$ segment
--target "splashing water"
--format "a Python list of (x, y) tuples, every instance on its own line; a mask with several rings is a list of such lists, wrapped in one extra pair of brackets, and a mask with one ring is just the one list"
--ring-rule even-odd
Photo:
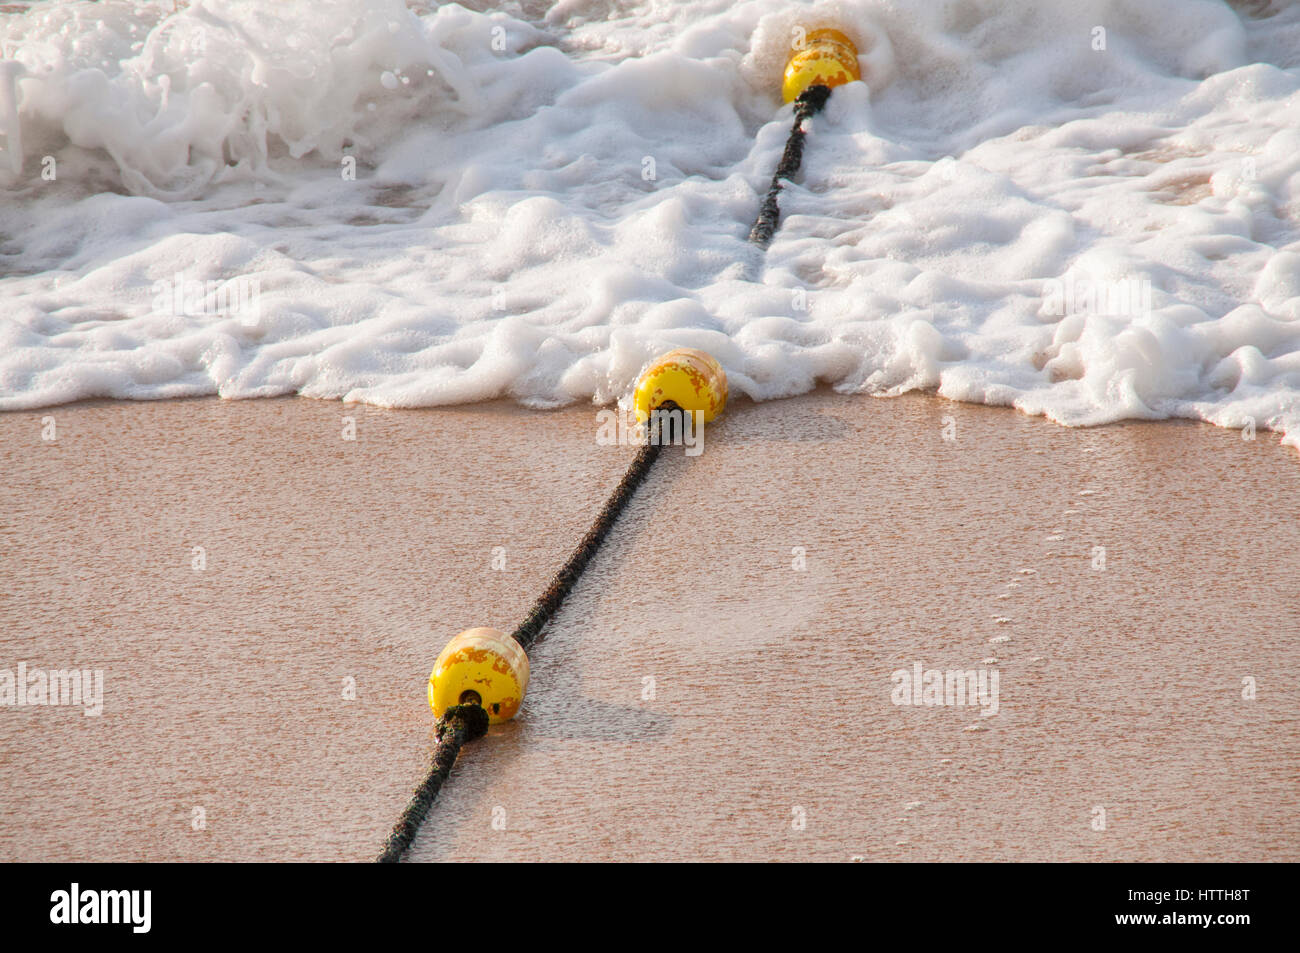
[[(509, 397), (538, 407), (619, 399), (649, 357), (678, 345), (707, 349), (725, 365), (734, 392), (769, 400), (826, 385), (878, 395), (928, 388), (955, 399), (1013, 406), (1074, 426), (1172, 415), (1277, 430), (1300, 447), (1300, 10), (1292, 3), (1209, 0), (863, 1), (799, 5), (783, 0), (578, 0), (507, 3), (494, 12), (393, 0), (318, 4), (203, 1), (186, 4), (105, 1), (0, 6), (0, 409), (32, 408), (86, 397), (263, 396), (291, 393), (410, 407)], [(858, 43), (865, 82), (839, 89), (811, 128), (801, 179), (782, 194), (783, 224), (764, 259), (744, 242), (791, 121), (777, 89), (794, 28), (835, 24)]]

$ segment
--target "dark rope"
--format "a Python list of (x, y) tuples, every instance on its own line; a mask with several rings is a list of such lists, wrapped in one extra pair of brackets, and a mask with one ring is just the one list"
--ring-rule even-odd
[(437, 724), (435, 730), (437, 741), (429, 774), (416, 790), (388, 839), (383, 852), (378, 859), (379, 863), (398, 863), (413, 841), (420, 826), (426, 817), (443, 783), (449, 775), (463, 744), (486, 734), (489, 724), (487, 712), (478, 705), (460, 705), (449, 707)]
[(665, 433), (656, 437), (656, 426), (667, 427), (675, 418), (682, 420), (674, 412), (685, 414), (673, 402), (667, 402), (652, 413), (662, 416), (648, 424), (651, 429), (650, 438), (637, 454), (620, 482), (598, 515), (595, 522), (564, 566), (557, 574), (524, 621), (511, 635), (526, 651), (532, 647), (546, 624), (553, 616), (605, 538), (625, 506), (645, 478), (659, 454), (662, 444), (671, 441), (671, 434)]
[[(685, 413), (671, 401), (653, 410), (648, 442), (639, 450), (622, 479), (598, 515), (595, 522), (523, 622), (512, 635), (526, 651), (531, 648), (547, 623), (555, 614), (658, 457), (661, 446), (673, 440), (672, 424), (683, 426)], [(430, 772), (418, 788), (389, 837), (384, 850), (378, 859), (379, 863), (398, 863), (409, 848), (450, 772), (463, 745), (487, 733), (489, 721), (486, 711), (478, 705), (459, 705), (448, 708), (435, 727), (437, 743)]]
[(781, 179), (793, 181), (801, 164), (806, 133), (804, 123), (823, 108), (831, 92), (831, 88), (823, 85), (813, 85), (804, 90), (794, 101), (794, 124), (770, 187), (762, 203), (759, 215), (749, 235), (749, 240), (762, 248), (767, 248), (778, 226), (780, 217), (778, 196), (782, 188)]

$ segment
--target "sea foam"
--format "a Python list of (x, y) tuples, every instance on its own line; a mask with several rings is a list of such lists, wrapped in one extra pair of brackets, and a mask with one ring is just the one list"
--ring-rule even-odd
[[(132, 2), (7, 5), (0, 33), (0, 408), (21, 410), (89, 397), (304, 395), (412, 407), (508, 397), (538, 407), (623, 398), (647, 359), (673, 346), (704, 347), (725, 365), (734, 391), (764, 401), (828, 384), (842, 391), (886, 395), (927, 388), (954, 399), (1008, 405), (1070, 425), (1175, 416), (1278, 431), (1300, 444), (1300, 5), (1242, 0), (855, 0), (801, 6), (787, 0), (506, 3), (489, 13), (450, 3)], [(861, 50), (864, 82), (839, 89), (811, 127), (802, 174), (782, 194), (783, 223), (765, 257), (744, 241), (792, 121), (778, 97), (779, 74), (796, 28), (836, 24)], [(255, 307), (230, 307), (252, 288)]]

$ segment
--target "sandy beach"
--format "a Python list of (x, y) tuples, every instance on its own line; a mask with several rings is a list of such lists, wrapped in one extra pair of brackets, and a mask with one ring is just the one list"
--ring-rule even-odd
[[(1069, 429), (1015, 412), (918, 396), (878, 400), (823, 392), (772, 403), (735, 402), (694, 459), (669, 449), (532, 655), (532, 685), (518, 719), (467, 747), (411, 853), (411, 860), (1174, 861), (1300, 860), (1300, 602), (1300, 459), (1276, 439), (1180, 421)], [(634, 451), (596, 444), (596, 407), (540, 412), (500, 403), (406, 412), (299, 399), (90, 402), (0, 416), (0, 668), (103, 670), (102, 714), (73, 705), (12, 705), (0, 714), (0, 852), (10, 860), (372, 860), (426, 767), (433, 740), (424, 686), (435, 655), (456, 632), (481, 624), (512, 630), (574, 546)], [(998, 713), (968, 705), (895, 705), (893, 672), (926, 669), (998, 672)]]

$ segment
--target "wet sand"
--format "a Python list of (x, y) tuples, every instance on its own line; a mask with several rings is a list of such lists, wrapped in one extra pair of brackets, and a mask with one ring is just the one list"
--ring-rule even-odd
[[(737, 403), (710, 431), (701, 457), (666, 452), (532, 656), (532, 685), (519, 718), (466, 749), (412, 851), (412, 860), (1300, 860), (1300, 459), (1266, 432), (1250, 443), (1238, 433), (1190, 423), (1134, 423), (1077, 431), (1013, 412), (916, 395), (882, 401), (823, 393), (770, 404)], [(435, 655), (455, 632), (482, 624), (512, 630), (585, 530), (634, 451), (597, 445), (594, 407), (539, 413), (504, 404), (399, 412), (299, 399), (94, 403), (0, 416), (0, 667), (103, 669), (103, 715), (89, 717), (73, 706), (0, 709), (0, 855), (15, 860), (372, 860), (425, 769), (433, 740), (424, 684)], [(998, 671), (1000, 708), (894, 705), (893, 671), (923, 668)], [(356, 441), (342, 440), (343, 416), (355, 417)], [(45, 416), (54, 417), (57, 440), (41, 440)]]

